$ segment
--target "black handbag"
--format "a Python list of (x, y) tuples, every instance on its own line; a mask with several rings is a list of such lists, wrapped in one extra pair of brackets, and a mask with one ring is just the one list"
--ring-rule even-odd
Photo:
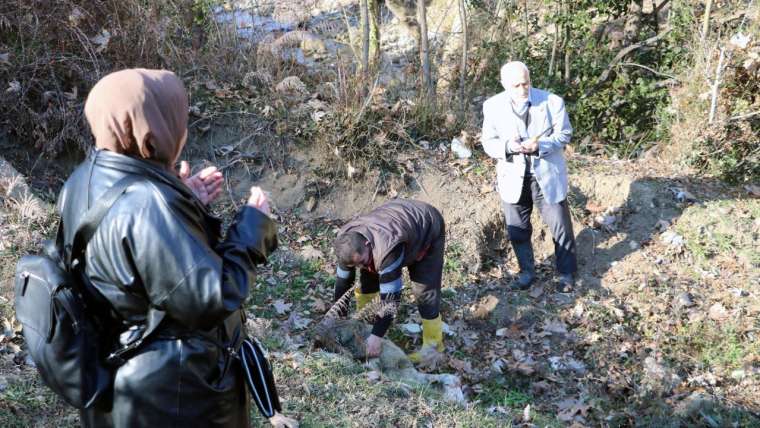
[(17, 265), (15, 281), (15, 303), (16, 317), (23, 326), (22, 332), (30, 354), (44, 382), (57, 394), (74, 407), (81, 409), (91, 407), (110, 394), (115, 367), (106, 362), (134, 348), (121, 349), (110, 355), (112, 341), (107, 337), (103, 337), (103, 329), (95, 315), (96, 308), (88, 308), (83, 277), (84, 254), (87, 244), (107, 212), (132, 183), (141, 178), (135, 175), (127, 175), (112, 186), (96, 204), (87, 211), (76, 232), (71, 246), (64, 243), (62, 223), (59, 224), (56, 242), (47, 241), (43, 246), (43, 253), (39, 255), (28, 255), (21, 258)]
[(238, 354), (242, 365), (246, 383), (257, 407), (261, 414), (267, 418), (271, 418), (275, 413), (282, 411), (272, 372), (264, 350), (260, 343), (254, 338), (248, 338), (243, 341)]

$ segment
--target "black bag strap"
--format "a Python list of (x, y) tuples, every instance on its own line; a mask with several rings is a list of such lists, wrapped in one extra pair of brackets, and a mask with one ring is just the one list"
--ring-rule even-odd
[[(85, 214), (76, 231), (69, 251), (65, 251), (66, 258), (65, 262), (67, 269), (74, 270), (81, 268), (80, 262), (88, 244), (105, 216), (114, 204), (127, 190), (134, 183), (144, 178), (140, 175), (134, 174), (128, 174), (111, 186)], [(152, 307), (148, 311), (146, 322), (146, 327), (140, 338), (110, 354), (107, 358), (107, 363), (119, 365), (124, 362), (124, 358), (127, 353), (136, 349), (158, 328), (165, 316), (165, 312)], [(59, 225), (59, 240), (63, 240), (62, 226)]]
[(129, 174), (119, 180), (101, 196), (97, 202), (86, 212), (76, 231), (69, 251), (65, 251), (66, 257), (66, 266), (70, 269), (74, 267), (72, 263), (78, 263), (87, 245), (107, 213), (116, 201), (125, 193), (129, 186), (142, 178), (140, 176)]

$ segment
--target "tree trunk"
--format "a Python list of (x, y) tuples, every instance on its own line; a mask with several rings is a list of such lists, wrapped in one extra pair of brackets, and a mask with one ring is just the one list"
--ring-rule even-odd
[(362, 49), (361, 66), (364, 73), (368, 73), (369, 49), (369, 21), (368, 4), (368, 0), (360, 0), (360, 13), (362, 33)]
[[(568, 85), (570, 81), (570, 68), (571, 46), (570, 27), (566, 22), (564, 25), (564, 46), (565, 50), (564, 61), (564, 81), (565, 85)], [(568, 15), (573, 12), (569, 4), (566, 4), (566, 12)]]
[(465, 0), (459, 0), (459, 8), (461, 25), (462, 35), (462, 60), (460, 70), (460, 90), (461, 110), (464, 115), (466, 108), (466, 77), (468, 57), (467, 58), (468, 50), (468, 37), (467, 20)]
[[(553, 83), (554, 73), (554, 69), (557, 51), (559, 39), (559, 35), (560, 29), (558, 22), (555, 22), (554, 26), (555, 28), (549, 65), (548, 70), (549, 84)], [(560, 16), (561, 6), (561, 0), (557, 5), (555, 12), (558, 18)]]
[(380, 13), (379, 0), (368, 0), (369, 28), (369, 67), (374, 68), (378, 66), (380, 61)]
[(705, 44), (709, 30), (710, 16), (713, 0), (707, 0), (704, 14), (703, 19), (701, 39), (701, 44)]
[(432, 83), (430, 59), (427, 30), (426, 9), (426, 5), (424, 0), (417, 0), (417, 14), (419, 33), (419, 49), (421, 69), (422, 73), (423, 89), (424, 96), (429, 100), (432, 99), (433, 90)]

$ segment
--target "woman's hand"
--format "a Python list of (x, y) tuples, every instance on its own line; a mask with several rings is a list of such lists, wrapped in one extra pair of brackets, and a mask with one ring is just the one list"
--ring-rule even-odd
[(270, 207), (268, 199), (266, 193), (260, 188), (256, 186), (252, 186), (250, 190), (250, 195), (247, 204), (252, 207), (257, 209), (266, 215), (270, 215)]
[(190, 177), (190, 167), (187, 161), (180, 162), (179, 177), (193, 192), (198, 199), (205, 205), (207, 205), (214, 201), (220, 194), (222, 190), (223, 176), (221, 172), (214, 166), (210, 166)]
[(271, 425), (276, 428), (298, 428), (299, 424), (295, 419), (289, 418), (283, 415), (278, 412), (275, 412), (274, 416), (268, 419)]

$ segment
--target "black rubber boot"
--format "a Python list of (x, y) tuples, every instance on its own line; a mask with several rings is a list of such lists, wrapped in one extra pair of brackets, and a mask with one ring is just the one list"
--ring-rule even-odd
[(510, 283), (509, 288), (512, 290), (528, 290), (535, 279), (535, 271), (533, 250), (530, 241), (517, 243), (513, 241), (512, 244), (518, 263), (520, 270), (516, 279)]

